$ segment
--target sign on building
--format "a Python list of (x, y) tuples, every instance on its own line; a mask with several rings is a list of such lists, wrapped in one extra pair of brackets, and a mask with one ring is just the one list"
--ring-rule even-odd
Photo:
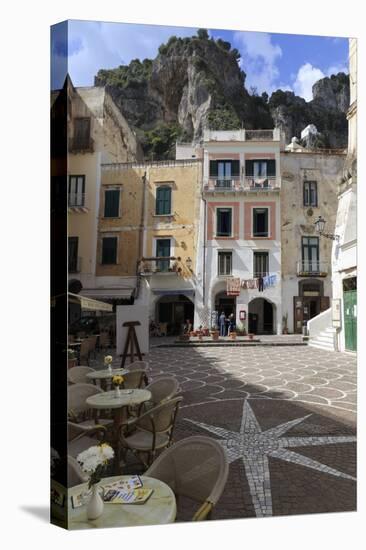
[(341, 300), (339, 299), (333, 299), (332, 302), (332, 323), (335, 328), (341, 327)]

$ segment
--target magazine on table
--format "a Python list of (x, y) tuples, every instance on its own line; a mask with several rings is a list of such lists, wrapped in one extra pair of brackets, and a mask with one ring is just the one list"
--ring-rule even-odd
[(144, 504), (150, 497), (153, 492), (153, 489), (142, 488), (138, 488), (131, 491), (127, 491), (115, 490), (111, 489), (104, 494), (104, 502), (114, 504)]

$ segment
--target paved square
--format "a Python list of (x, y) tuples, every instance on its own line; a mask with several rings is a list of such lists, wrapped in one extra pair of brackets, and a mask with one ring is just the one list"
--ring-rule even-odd
[(356, 358), (350, 355), (334, 353), (301, 346), (275, 347), (260, 347), (178, 348), (152, 348), (149, 356), (152, 378), (165, 373), (174, 375), (179, 382), (184, 399), (180, 410), (175, 433), (175, 441), (193, 434), (207, 435), (218, 439), (227, 451), (230, 464), (230, 471), (227, 486), (213, 514), (213, 519), (356, 510)]

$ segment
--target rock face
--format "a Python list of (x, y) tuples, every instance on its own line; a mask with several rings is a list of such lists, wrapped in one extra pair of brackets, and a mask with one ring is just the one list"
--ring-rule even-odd
[(304, 127), (311, 123), (315, 124), (320, 132), (323, 146), (344, 148), (347, 144), (347, 124), (345, 112), (349, 104), (349, 88), (348, 77), (342, 73), (319, 81), (313, 87), (314, 99), (309, 103), (290, 92), (276, 91), (268, 101), (268, 94), (250, 95), (245, 87), (245, 74), (238, 65), (239, 52), (226, 41), (210, 39), (205, 31), (200, 30), (197, 37), (185, 38), (171, 37), (168, 42), (159, 48), (159, 53), (154, 60), (134, 60), (127, 66), (121, 66), (112, 70), (100, 70), (95, 78), (95, 85), (105, 86), (129, 122), (137, 132), (147, 156), (155, 152), (155, 157), (167, 158), (173, 154), (173, 145), (176, 139), (199, 141), (206, 126), (212, 129), (263, 128), (281, 127), (288, 143), (293, 136), (299, 137)]

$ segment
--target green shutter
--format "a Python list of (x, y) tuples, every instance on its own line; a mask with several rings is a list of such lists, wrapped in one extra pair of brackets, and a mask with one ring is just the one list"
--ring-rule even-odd
[(108, 190), (106, 191), (105, 192), (105, 202), (104, 217), (118, 217), (119, 215), (119, 203), (120, 191), (118, 190)]
[(156, 215), (166, 215), (171, 213), (171, 187), (159, 187), (156, 192)]
[(245, 175), (248, 176), (254, 176), (254, 161), (252, 160), (246, 160), (245, 163)]
[(209, 176), (212, 177), (217, 177), (218, 175), (218, 162), (214, 160), (210, 160), (209, 172)]
[(276, 175), (276, 161), (273, 159), (267, 161), (267, 176), (270, 177), (275, 177)]
[(231, 170), (232, 176), (240, 176), (240, 161), (238, 160), (233, 160), (231, 164)]

